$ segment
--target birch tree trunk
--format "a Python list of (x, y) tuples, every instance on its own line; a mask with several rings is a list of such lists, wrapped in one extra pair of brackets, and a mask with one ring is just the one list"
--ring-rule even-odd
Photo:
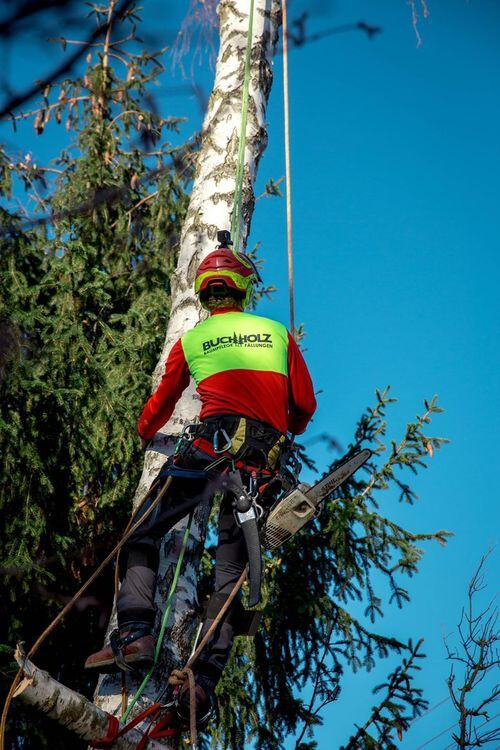
[[(218, 7), (220, 26), (220, 44), (214, 84), (203, 126), (201, 144), (191, 199), (182, 233), (177, 268), (172, 279), (172, 304), (164, 347), (153, 377), (153, 387), (158, 385), (169, 350), (181, 335), (200, 321), (203, 314), (193, 292), (195, 271), (202, 259), (216, 247), (216, 231), (230, 228), (233, 204), (240, 123), (244, 60), (248, 23), (249, 0), (221, 0)], [(249, 110), (246, 144), (241, 248), (245, 246), (254, 205), (253, 187), (259, 161), (267, 142), (265, 113), (272, 82), (272, 59), (277, 41), (280, 13), (279, 0), (255, 0), (252, 47)], [(194, 618), (197, 601), (197, 574), (208, 522), (209, 509), (206, 505), (197, 509), (193, 521), (182, 575), (177, 590), (159, 663), (144, 695), (137, 705), (137, 711), (157, 699), (165, 687), (166, 679), (172, 668), (186, 661), (196, 623)], [(171, 419), (155, 437), (146, 454), (144, 469), (134, 500), (135, 506), (141, 500), (173, 446), (185, 423), (196, 419), (200, 407), (192, 383), (183, 395)], [(187, 517), (162, 542), (156, 597), (157, 617), (159, 621), (178, 555)], [(111, 713), (117, 714), (120, 706), (120, 677), (107, 675), (100, 678), (94, 703)], [(126, 687), (129, 698), (136, 690), (138, 681), (126, 674)]]

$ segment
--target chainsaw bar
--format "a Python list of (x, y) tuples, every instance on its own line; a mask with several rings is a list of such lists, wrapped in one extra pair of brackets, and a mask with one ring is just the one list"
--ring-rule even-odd
[(301, 483), (278, 501), (271, 509), (261, 531), (261, 538), (263, 546), (270, 549), (280, 546), (316, 517), (320, 503), (332, 492), (344, 482), (368, 460), (373, 453), (368, 449), (364, 449), (344, 461), (327, 476), (311, 487)]
[(365, 464), (372, 454), (369, 449), (365, 449), (347, 459), (338, 466), (327, 476), (314, 485), (305, 493), (308, 499), (316, 506), (327, 496), (338, 487), (360, 468)]

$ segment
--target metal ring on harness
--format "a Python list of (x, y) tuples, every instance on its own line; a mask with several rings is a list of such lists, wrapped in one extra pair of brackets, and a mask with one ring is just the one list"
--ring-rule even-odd
[(195, 440), (198, 435), (200, 431), (201, 423), (197, 421), (189, 423), (184, 426), (183, 431), (179, 436), (175, 446), (174, 452), (174, 456), (176, 456), (180, 453), (183, 446), (186, 447), (191, 444)]
[(192, 442), (196, 437), (199, 431), (201, 426), (201, 422), (194, 422), (188, 424), (185, 426), (181, 437), (188, 442)]

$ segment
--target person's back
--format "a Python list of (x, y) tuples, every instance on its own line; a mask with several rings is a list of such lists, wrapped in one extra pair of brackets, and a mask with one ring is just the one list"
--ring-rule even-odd
[(220, 311), (183, 336), (181, 342), (190, 373), (194, 379), (202, 402), (200, 419), (225, 414), (235, 414), (266, 422), (284, 434), (288, 428), (288, 410), (289, 398), (288, 375), (288, 332), (282, 324), (266, 318), (237, 311)]
[(220, 248), (202, 261), (198, 273), (200, 301), (212, 315), (182, 336), (173, 347), (168, 357), (161, 383), (146, 405), (139, 420), (138, 431), (144, 441), (149, 441), (170, 417), (176, 402), (192, 376), (195, 381), (201, 401), (200, 420), (223, 415), (241, 415), (270, 425), (284, 435), (287, 431), (298, 435), (304, 431), (316, 407), (312, 383), (306, 364), (294, 339), (281, 323), (267, 318), (244, 312), (242, 308), (248, 301), (243, 291), (233, 285), (236, 278), (243, 285), (246, 277), (242, 275), (244, 268), (228, 249)]
[[(219, 540), (216, 555), (214, 591), (208, 602), (200, 639), (213, 628), (222, 606), (231, 596), (249, 563), (249, 606), (259, 602), (262, 569), (258, 536), (258, 507), (266, 487), (270, 488), (267, 502), (273, 502), (274, 493), (280, 489), (280, 461), (291, 444), (285, 433), (303, 433), (316, 407), (311, 378), (296, 342), (281, 323), (242, 311), (250, 303), (252, 286), (260, 278), (250, 259), (221, 246), (199, 265), (194, 288), (210, 317), (183, 335), (170, 350), (161, 383), (144, 407), (137, 427), (144, 448), (170, 417), (179, 398), (193, 376), (201, 401), (200, 421), (187, 426), (172, 457), (166, 462), (153, 486), (150, 502), (157, 496), (162, 499), (154, 513), (146, 517), (122, 550), (122, 581), (117, 600), (117, 627), (110, 645), (89, 656), (84, 667), (101, 671), (134, 667), (150, 668), (154, 658), (153, 628), (155, 621), (154, 592), (161, 539), (175, 523), (204, 499), (211, 501), (215, 492), (223, 492), (218, 524)], [(236, 598), (196, 661), (196, 706), (208, 719), (215, 704), (214, 690), (230, 653), (233, 636), (233, 616), (237, 610)], [(181, 724), (189, 719), (189, 692), (183, 687), (176, 695), (176, 710)], [(160, 488), (169, 480), (167, 494)]]

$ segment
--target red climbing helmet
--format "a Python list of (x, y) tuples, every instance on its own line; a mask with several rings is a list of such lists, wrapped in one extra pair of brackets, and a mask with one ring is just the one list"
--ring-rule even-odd
[(241, 292), (244, 297), (243, 303), (245, 307), (249, 304), (254, 284), (261, 281), (260, 276), (252, 260), (242, 252), (237, 254), (227, 246), (230, 242), (229, 232), (219, 232), (218, 239), (224, 243), (205, 258), (197, 269), (195, 281), (195, 293), (198, 294), (204, 291), (211, 284), (219, 282), (225, 284), (228, 288)]

